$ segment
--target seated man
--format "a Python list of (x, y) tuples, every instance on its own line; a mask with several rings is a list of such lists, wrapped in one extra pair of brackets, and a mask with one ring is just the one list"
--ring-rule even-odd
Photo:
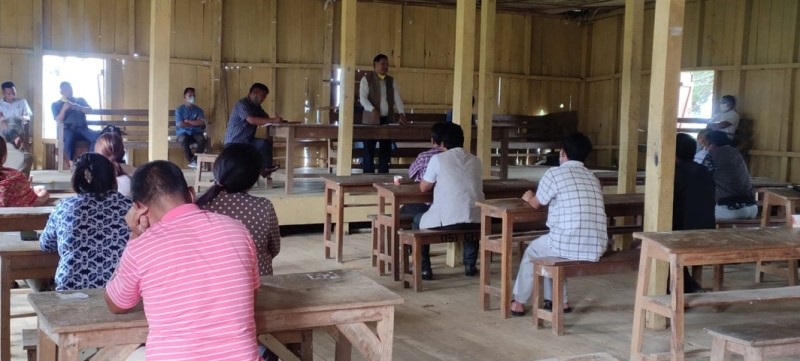
[[(420, 184), (420, 191), (425, 192), (433, 192), (433, 202), (427, 212), (416, 215), (412, 225), (412, 229), (450, 229), (479, 228), (480, 211), (474, 202), (484, 200), (482, 180), (482, 167), (479, 159), (463, 149), (464, 137), (463, 131), (459, 125), (445, 122), (441, 127), (443, 152), (432, 156)], [(465, 241), (463, 260), (466, 276), (473, 276), (477, 274), (476, 264), (478, 251), (476, 241)], [(422, 247), (421, 278), (430, 281), (433, 277), (430, 260), (430, 246)]]
[(706, 137), (708, 144), (708, 154), (703, 163), (711, 172), (716, 186), (715, 196), (716, 198), (715, 219), (751, 219), (756, 217), (758, 212), (754, 189), (751, 182), (751, 176), (743, 158), (738, 150), (730, 145), (730, 141), (725, 132), (719, 131), (710, 131)]
[(147, 360), (260, 360), (256, 338), (254, 315), (255, 290), (260, 286), (254, 244), (248, 231), (242, 223), (229, 217), (201, 210), (193, 203), (194, 191), (188, 187), (182, 172), (177, 166), (166, 161), (154, 161), (144, 165), (135, 172), (132, 181), (132, 199), (134, 204), (125, 219), (131, 230), (131, 236), (114, 275), (106, 287), (105, 300), (112, 313), (124, 313), (142, 301), (149, 328), (145, 351)]
[[(429, 163), (431, 157), (442, 152), (442, 137), (441, 135), (443, 123), (439, 122), (433, 125), (431, 129), (431, 140), (432, 148), (419, 154), (409, 168), (409, 178), (415, 182), (421, 182)], [(406, 204), (401, 207), (401, 213), (414, 215), (426, 212), (430, 208), (430, 204), (426, 203), (412, 203), (410, 204)]]
[(196, 157), (190, 147), (192, 143), (196, 144), (197, 153), (205, 153), (206, 141), (204, 134), (207, 123), (202, 108), (195, 105), (195, 89), (191, 87), (187, 87), (183, 92), (184, 102), (175, 111), (176, 130), (177, 140), (183, 146), (184, 155), (188, 162), (188, 167), (194, 169), (197, 165)]
[(63, 140), (65, 153), (66, 153), (70, 162), (76, 158), (75, 146), (77, 142), (81, 140), (89, 142), (88, 151), (93, 150), (99, 133), (88, 128), (85, 113), (92, 109), (88, 104), (85, 99), (73, 97), (73, 90), (69, 81), (60, 83), (61, 99), (53, 103), (51, 108), (54, 118), (57, 123), (63, 123), (64, 129)]
[(698, 132), (697, 136), (696, 145), (697, 143), (696, 152), (694, 156), (693, 161), (699, 164), (703, 164), (704, 161), (708, 154), (707, 147), (707, 141), (706, 136), (710, 130), (704, 129)]
[(269, 124), (282, 123), (283, 119), (277, 115), (273, 118), (270, 118), (261, 105), (264, 101), (269, 93), (268, 87), (261, 83), (254, 83), (251, 87), (247, 96), (239, 100), (232, 110), (227, 126), (224, 141), (225, 146), (234, 143), (242, 143), (249, 144), (256, 148), (262, 155), (262, 167), (261, 176), (265, 178), (269, 178), (272, 172), (276, 171), (279, 167), (278, 165), (273, 165), (273, 147), (271, 138), (264, 139), (255, 137), (256, 130), (258, 126), (265, 126)]
[(0, 118), (19, 118), (21, 121), (26, 122), (30, 121), (32, 113), (31, 109), (25, 99), (16, 98), (16, 91), (15, 84), (9, 81), (5, 81), (0, 86), (2, 89), (3, 98), (0, 102)]
[[(580, 133), (573, 133), (565, 138), (560, 155), (560, 166), (548, 170), (540, 180), (536, 194), (529, 190), (521, 197), (535, 209), (549, 205), (546, 225), (550, 229), (549, 233), (534, 240), (529, 245), (524, 253), (513, 290), (513, 300), (511, 306), (512, 316), (521, 316), (525, 314), (524, 305), (531, 298), (533, 281), (533, 258), (546, 257), (559, 257), (568, 259), (596, 262), (604, 253), (608, 245), (607, 222), (602, 191), (599, 180), (583, 163), (592, 149), (592, 144), (588, 137)], [(544, 309), (552, 309), (552, 278), (544, 278)], [(568, 303), (565, 281), (563, 291), (563, 302), (564, 312), (568, 313), (572, 311)]]
[[(676, 166), (674, 178), (674, 192), (672, 226), (672, 230), (712, 229), (716, 228), (715, 217), (715, 183), (708, 169), (697, 163), (693, 160), (697, 145), (692, 137), (684, 133), (678, 133), (676, 140)], [(684, 293), (690, 293), (698, 291), (702, 288), (691, 276), (685, 266), (684, 271)]]
[(726, 95), (722, 97), (720, 104), (720, 112), (714, 114), (711, 120), (707, 126), (707, 129), (712, 130), (718, 130), (725, 133), (729, 140), (733, 140), (740, 121), (740, 116), (735, 109), (736, 105), (736, 98), (731, 95)]
[(22, 150), (22, 146), (23, 140), (21, 136), (23, 130), (20, 118), (2, 118), (0, 121), (0, 135), (4, 138), (7, 143), (7, 150), (5, 166), (22, 172), (26, 178), (30, 176), (30, 172), (33, 161), (32, 155)]

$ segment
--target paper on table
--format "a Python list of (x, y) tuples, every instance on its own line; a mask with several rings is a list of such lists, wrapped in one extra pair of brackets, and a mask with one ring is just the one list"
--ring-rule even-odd
[(63, 300), (84, 299), (90, 297), (86, 294), (81, 292), (65, 293), (58, 292), (55, 294), (59, 299)]

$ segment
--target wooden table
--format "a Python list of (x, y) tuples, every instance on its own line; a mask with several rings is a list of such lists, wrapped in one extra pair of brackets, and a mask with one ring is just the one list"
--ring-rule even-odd
[[(619, 177), (619, 173), (616, 171), (601, 171), (597, 172), (593, 172), (598, 179), (603, 187), (608, 186), (614, 186), (618, 185)], [(638, 171), (636, 174), (636, 185), (644, 185), (646, 172), (642, 171)]]
[(17, 279), (42, 278), (54, 277), (59, 258), (58, 254), (42, 252), (38, 241), (21, 241), (19, 232), (0, 233), (0, 360), (10, 360), (10, 287), (12, 282)]
[(0, 207), (0, 232), (27, 231), (44, 229), (50, 215), (54, 210), (55, 206), (40, 206), (36, 207)]
[[(325, 181), (325, 219), (323, 236), (324, 254), (326, 259), (331, 258), (331, 247), (336, 250), (335, 258), (337, 263), (342, 263), (343, 244), (344, 234), (344, 208), (355, 207), (375, 206), (373, 204), (360, 204), (356, 203), (350, 204), (345, 203), (345, 195), (349, 193), (376, 193), (373, 183), (389, 183), (393, 181), (393, 175), (389, 174), (384, 174), (374, 175), (366, 174), (364, 175), (338, 176), (332, 175), (323, 175), (322, 177)], [(332, 242), (331, 240), (333, 220), (335, 216), (336, 232)]]
[[(257, 334), (266, 334), (283, 331), (322, 328), (337, 334), (336, 360), (350, 360), (350, 348), (354, 346), (367, 361), (388, 361), (392, 359), (394, 316), (394, 307), (404, 302), (401, 297), (354, 270), (336, 270), (325, 272), (289, 274), (261, 277), (262, 285), (257, 292), (255, 315)], [(76, 361), (78, 350), (89, 347), (102, 347), (124, 344), (139, 344), (145, 342), (148, 330), (144, 312), (139, 310), (118, 316), (109, 312), (105, 303), (102, 289), (80, 291), (90, 296), (85, 299), (62, 300), (55, 295), (60, 292), (35, 293), (29, 295), (29, 300), (39, 318), (39, 360), (56, 360), (56, 347), (59, 361)], [(367, 323), (376, 323), (377, 334), (368, 328)]]
[(792, 216), (794, 213), (797, 206), (800, 205), (800, 192), (788, 187), (781, 188), (764, 188), (763, 195), (761, 227), (767, 227), (769, 223), (771, 214), (771, 208), (777, 206), (783, 207), (784, 212), (787, 225), (791, 226), (793, 222)]
[[(671, 359), (675, 361), (684, 360), (684, 310), (688, 295), (683, 294), (683, 266), (712, 265), (793, 259), (800, 258), (800, 229), (780, 227), (761, 229), (729, 229), (662, 232), (637, 232), (633, 236), (642, 240), (640, 264), (637, 285), (631, 346), (631, 360), (638, 360), (642, 358), (642, 346), (645, 323), (645, 311), (655, 312), (671, 320)], [(648, 289), (653, 270), (653, 260), (668, 262), (670, 277), (670, 296), (648, 296)], [(713, 298), (716, 292), (689, 295), (693, 297)], [(770, 289), (760, 289), (759, 292), (765, 292)]]
[[(535, 210), (528, 203), (518, 198), (511, 199), (499, 199), (476, 202), (481, 208), (482, 213), (480, 250), (480, 301), (483, 311), (489, 310), (491, 296), (500, 296), (500, 310), (502, 318), (508, 318), (510, 314), (512, 270), (512, 246), (514, 235), (514, 224), (522, 222), (545, 222), (547, 217), (547, 207)], [(634, 216), (644, 215), (644, 195), (640, 193), (634, 194), (604, 194), (604, 201), (607, 217)], [(491, 274), (490, 259), (491, 253), (499, 253), (501, 260), (500, 288), (491, 285)], [(502, 226), (500, 235), (492, 234), (491, 226), (492, 218), (501, 218)]]
[[(400, 224), (400, 207), (405, 204), (432, 202), (433, 198), (433, 192), (421, 192), (417, 183), (396, 185), (392, 183), (375, 183), (374, 187), (378, 190), (378, 216), (377, 220), (379, 232), (378, 236), (381, 248), (385, 253), (379, 256), (379, 270), (383, 271), (383, 264), (388, 262), (391, 266), (395, 281), (400, 281), (399, 266), (400, 258), (398, 253), (400, 249), (399, 238), (397, 234)], [(535, 190), (537, 186), (536, 182), (520, 179), (510, 179), (506, 180), (483, 180), (483, 192), (486, 199), (492, 199), (516, 197), (520, 197), (528, 190)], [(390, 204), (392, 209), (387, 209)]]
[(76, 193), (73, 187), (71, 182), (67, 181), (35, 182), (32, 182), (32, 186), (44, 186), (47, 191), (51, 194)]

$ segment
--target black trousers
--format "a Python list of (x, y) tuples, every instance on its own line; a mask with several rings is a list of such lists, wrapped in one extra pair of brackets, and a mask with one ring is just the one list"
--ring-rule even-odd
[(185, 158), (190, 162), (195, 159), (195, 155), (190, 148), (191, 144), (196, 144), (196, 149), (197, 153), (204, 153), (206, 145), (206, 140), (203, 134), (196, 133), (191, 135), (183, 134), (179, 135), (177, 140), (182, 145)]
[[(375, 167), (374, 160), (376, 149), (376, 143), (378, 146), (378, 173), (388, 173), (391, 154), (392, 141), (389, 139), (374, 140), (376, 139), (366, 139), (368, 140), (363, 140), (364, 148), (362, 159), (362, 165), (363, 173), (375, 173)], [(388, 117), (380, 117), (380, 125), (390, 124)]]

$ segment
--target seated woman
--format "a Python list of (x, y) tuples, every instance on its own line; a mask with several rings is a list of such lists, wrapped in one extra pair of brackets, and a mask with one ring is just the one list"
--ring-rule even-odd
[(29, 178), (19, 171), (14, 169), (3, 167), (7, 158), (8, 150), (6, 140), (0, 137), (0, 207), (16, 207), (39, 206), (45, 204), (49, 199), (49, 195), (47, 191), (43, 189), (34, 190), (31, 186)]
[[(75, 160), (72, 186), (77, 195), (60, 201), (49, 218), (44, 231), (39, 238), (42, 251), (59, 253), (60, 258), (55, 277), (56, 290), (75, 290), (91, 288), (103, 288), (114, 272), (129, 238), (129, 228), (124, 217), (133, 204), (129, 199), (116, 191), (117, 186), (114, 167), (108, 159), (96, 153), (84, 153)], [(42, 290), (41, 285), (30, 285), (33, 290)]]
[(131, 197), (131, 175), (135, 172), (135, 168), (126, 164), (124, 159), (125, 155), (125, 151), (122, 138), (117, 133), (104, 133), (98, 137), (95, 145), (94, 152), (106, 157), (113, 165), (117, 182), (117, 191), (123, 195), (129, 198)]
[(754, 189), (751, 182), (751, 176), (741, 153), (735, 148), (731, 146), (727, 135), (721, 131), (712, 131), (706, 134), (708, 155), (702, 163), (711, 171), (716, 187), (715, 195), (716, 201), (715, 215), (717, 220), (726, 219), (751, 219), (756, 217), (758, 212)]
[(278, 254), (280, 250), (280, 236), (278, 220), (274, 207), (270, 200), (262, 197), (251, 196), (247, 192), (257, 181), (260, 174), (261, 154), (253, 147), (247, 144), (232, 143), (226, 146), (214, 163), (214, 184), (195, 202), (203, 209), (229, 216), (242, 222), (250, 232), (255, 244), (260, 275), (273, 275), (272, 261)]

